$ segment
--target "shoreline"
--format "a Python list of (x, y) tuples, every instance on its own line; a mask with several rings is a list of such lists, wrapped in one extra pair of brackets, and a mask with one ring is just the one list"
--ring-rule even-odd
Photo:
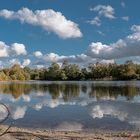
[(101, 81), (110, 82), (112, 81), (113, 82), (120, 82), (118, 81), (123, 82), (127, 82), (131, 81), (129, 82), (134, 81), (140, 81), (139, 79), (128, 80), (124, 80), (110, 79), (95, 79), (93, 80), (0, 80), (0, 83), (5, 82), (16, 82), (14, 83), (19, 82), (101, 82), (99, 81), (103, 82)]
[[(75, 131), (53, 130), (39, 129), (29, 128), (25, 128), (11, 127), (7, 132), (5, 135), (1, 136), (0, 135), (0, 139), (5, 140), (24, 140), (39, 140), (37, 139), (46, 140), (121, 140), (136, 140), (140, 139), (140, 131), (117, 131), (101, 130), (97, 130), (90, 132), (92, 131)], [(5, 125), (0, 125), (0, 129), (4, 130), (5, 129), (6, 131), (7, 126)]]

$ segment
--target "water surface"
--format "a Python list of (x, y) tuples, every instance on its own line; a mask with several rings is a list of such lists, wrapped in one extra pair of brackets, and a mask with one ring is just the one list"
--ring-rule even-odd
[[(86, 81), (74, 82), (48, 82), (32, 81), (27, 82), (0, 82), (0, 102), (5, 103), (8, 107), (11, 113), (10, 118), (4, 123), (8, 124), (13, 123), (13, 125), (20, 127), (25, 127), (42, 128), (62, 130), (91, 130), (95, 129), (112, 130), (138, 130), (140, 127), (140, 81), (106, 81), (90, 82)], [(4, 117), (2, 113), (0, 113), (0, 118)], [(2, 106), (0, 106), (1, 112), (2, 112)]]

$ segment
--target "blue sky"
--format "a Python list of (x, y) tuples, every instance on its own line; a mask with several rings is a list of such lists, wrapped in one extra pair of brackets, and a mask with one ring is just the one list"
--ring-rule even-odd
[[(66, 59), (70, 62), (74, 63), (81, 63), (81, 64), (99, 61), (104, 62), (110, 62), (117, 61), (118, 63), (122, 63), (126, 60), (131, 59), (138, 63), (139, 62), (140, 46), (140, 40), (134, 38), (135, 36), (140, 37), (140, 17), (138, 13), (139, 9), (140, 1), (138, 0), (69, 0), (20, 0), (11, 0), (13, 1), (5, 0), (1, 0), (0, 9), (0, 48), (0, 66), (8, 65), (16, 63), (32, 65), (45, 65), (52, 62), (60, 62), (60, 63)], [(28, 11), (32, 12), (33, 16), (30, 15)], [(48, 18), (50, 13), (51, 13), (52, 18)], [(41, 14), (43, 10), (45, 10), (45, 14)], [(34, 21), (33, 17), (37, 18)], [(132, 36), (130, 41), (129, 36)], [(37, 9), (39, 14), (37, 16)], [(4, 53), (8, 53), (4, 55)]]

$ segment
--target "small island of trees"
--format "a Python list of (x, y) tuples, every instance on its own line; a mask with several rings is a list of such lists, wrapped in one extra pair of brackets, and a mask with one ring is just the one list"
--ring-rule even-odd
[(124, 64), (103, 64), (99, 63), (93, 64), (89, 64), (88, 67), (84, 68), (81, 67), (77, 64), (71, 64), (65, 61), (61, 66), (57, 63), (53, 63), (47, 68), (35, 69), (27, 67), (22, 68), (20, 65), (16, 64), (9, 68), (5, 68), (0, 70), (0, 79), (1, 81), (10, 80), (64, 80), (62, 81), (69, 80), (140, 80), (140, 64), (135, 64), (131, 61), (128, 61)]

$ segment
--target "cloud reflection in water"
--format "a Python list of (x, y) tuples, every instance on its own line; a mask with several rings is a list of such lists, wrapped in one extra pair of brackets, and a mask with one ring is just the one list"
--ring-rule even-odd
[[(0, 95), (0, 100), (8, 105), (12, 115), (11, 116), (13, 120), (24, 119), (26, 114), (26, 120), (28, 116), (27, 110), (33, 111), (37, 114), (42, 112), (41, 111), (45, 108), (47, 112), (47, 109), (56, 111), (63, 106), (68, 107), (66, 106), (71, 106), (83, 108), (87, 114), (84, 114), (86, 119), (90, 119), (91, 123), (96, 121), (96, 119), (104, 121), (104, 118), (111, 118), (121, 121), (119, 122), (124, 122), (136, 127), (136, 128), (140, 128), (140, 122), (139, 115), (140, 117), (139, 102), (138, 98), (135, 100), (136, 97), (139, 97), (140, 89), (137, 85), (136, 87), (130, 85), (130, 82), (127, 86), (127, 83), (122, 83), (122, 85), (116, 84), (112, 82), (111, 85), (109, 82), (106, 86), (99, 82), (97, 82), (97, 85), (92, 83), (88, 84), (86, 82), (74, 83), (70, 82), (70, 83), (47, 83), (39, 82), (42, 84), (36, 83), (31, 84), (25, 83), (27, 84), (20, 83), (17, 87), (20, 89), (16, 89), (16, 86), (11, 84), (0, 85), (0, 90), (2, 91)], [(84, 120), (80, 119), (84, 116), (79, 116), (79, 122), (75, 118), (70, 122), (69, 120), (65, 120), (61, 122), (54, 127), (56, 129), (67, 129), (72, 130), (70, 129), (82, 130), (85, 126), (85, 124), (90, 120)], [(47, 113), (45, 118), (41, 119), (47, 119)], [(31, 116), (33, 120), (35, 116)], [(4, 110), (0, 110), (4, 113)], [(3, 115), (1, 114), (0, 118)], [(65, 110), (63, 113), (65, 114)]]

